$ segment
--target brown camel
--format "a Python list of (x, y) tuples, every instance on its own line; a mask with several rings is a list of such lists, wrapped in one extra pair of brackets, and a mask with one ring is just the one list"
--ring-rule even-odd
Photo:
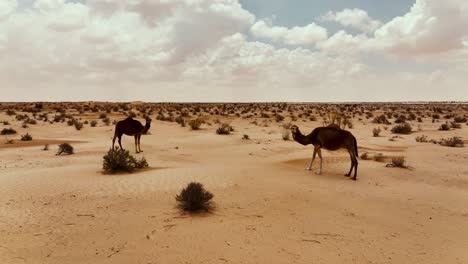
[(130, 136), (134, 136), (135, 140), (135, 147), (136, 153), (142, 152), (140, 145), (140, 139), (142, 134), (146, 134), (150, 127), (151, 123), (151, 119), (147, 118), (146, 121), (146, 125), (144, 126), (138, 121), (130, 117), (129, 117), (124, 120), (120, 121), (116, 124), (114, 137), (112, 143), (112, 149), (114, 149), (115, 140), (118, 136), (118, 142), (121, 149), (123, 149), (121, 142), (121, 138), (123, 134)]
[(358, 155), (357, 143), (356, 139), (349, 131), (343, 130), (334, 126), (322, 127), (315, 128), (309, 135), (303, 135), (297, 126), (293, 125), (291, 129), (294, 140), (303, 145), (307, 145), (311, 144), (314, 145), (314, 150), (312, 158), (306, 170), (310, 170), (317, 153), (320, 159), (320, 167), (317, 174), (321, 174), (322, 170), (322, 161), (321, 148), (333, 151), (343, 148), (348, 150), (351, 160), (351, 167), (349, 172), (345, 176), (349, 177), (354, 167), (354, 177), (351, 179), (356, 180), (357, 174), (358, 163), (357, 159)]

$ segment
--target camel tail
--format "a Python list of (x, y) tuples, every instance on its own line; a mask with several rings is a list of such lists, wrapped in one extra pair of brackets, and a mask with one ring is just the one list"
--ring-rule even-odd
[(354, 145), (355, 151), (356, 158), (357, 157), (359, 157), (358, 153), (358, 149), (357, 142), (356, 138), (353, 136)]

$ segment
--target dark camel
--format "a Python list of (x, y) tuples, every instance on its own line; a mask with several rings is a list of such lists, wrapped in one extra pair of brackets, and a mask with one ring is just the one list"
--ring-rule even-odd
[(140, 139), (142, 134), (146, 134), (150, 127), (151, 123), (151, 119), (146, 119), (146, 125), (144, 126), (138, 121), (130, 117), (129, 117), (124, 120), (120, 121), (116, 124), (114, 137), (112, 143), (112, 149), (114, 149), (115, 140), (118, 136), (118, 142), (121, 149), (123, 149), (121, 142), (121, 138), (123, 134), (130, 136), (134, 136), (135, 140), (135, 147), (136, 153), (142, 152), (140, 145)]
[(322, 163), (323, 161), (321, 153), (321, 148), (333, 151), (343, 148), (348, 150), (351, 160), (351, 167), (349, 172), (345, 176), (349, 177), (354, 167), (354, 175), (353, 180), (356, 180), (357, 176), (358, 160), (357, 162), (358, 152), (356, 138), (348, 131), (340, 129), (335, 126), (321, 127), (316, 128), (308, 135), (303, 135), (297, 126), (293, 125), (291, 129), (294, 140), (303, 145), (307, 145), (311, 144), (314, 145), (314, 150), (312, 158), (307, 170), (310, 170), (317, 153), (320, 159), (320, 168), (316, 174), (321, 174), (322, 170)]

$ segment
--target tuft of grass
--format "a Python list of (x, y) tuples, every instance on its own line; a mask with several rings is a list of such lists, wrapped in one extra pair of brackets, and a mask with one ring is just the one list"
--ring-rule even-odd
[(244, 134), (242, 138), (242, 140), (250, 140), (250, 139), (249, 135), (245, 134)]
[(206, 211), (210, 211), (212, 208), (212, 202), (213, 194), (207, 191), (201, 183), (193, 182), (190, 182), (186, 188), (182, 189), (180, 193), (176, 196), (176, 200), (178, 203), (178, 207), (184, 211), (195, 212), (203, 210)]
[(145, 168), (149, 166), (145, 158), (144, 157), (138, 160), (130, 154), (128, 150), (118, 149), (110, 149), (107, 154), (103, 156), (103, 171), (112, 173), (119, 172), (132, 172), (137, 169)]
[(42, 150), (44, 151), (48, 151), (49, 149), (49, 144), (48, 144), (44, 145), (44, 146)]
[(90, 123), (91, 128), (92, 127), (96, 127), (97, 123), (97, 121), (96, 120), (92, 120)]
[(391, 132), (397, 134), (410, 134), (412, 132), (412, 128), (410, 124), (406, 123), (402, 123), (395, 126), (391, 129)]
[(24, 134), (26, 135), (21, 135), (21, 141), (31, 141), (33, 139), (31, 135), (28, 133)]
[(422, 136), (417, 136), (415, 140), (416, 140), (416, 142), (424, 143), (428, 142), (427, 136), (425, 135), (420, 135)]
[(68, 143), (64, 143), (57, 146), (59, 147), (58, 151), (56, 155), (66, 154), (69, 155), (74, 154), (74, 150), (73, 146), (72, 146)]

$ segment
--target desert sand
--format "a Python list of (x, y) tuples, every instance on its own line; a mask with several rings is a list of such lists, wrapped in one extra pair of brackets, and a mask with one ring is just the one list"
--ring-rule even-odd
[[(358, 180), (353, 181), (343, 176), (351, 166), (347, 151), (322, 151), (324, 158), (323, 175), (314, 174), (320, 163), (316, 160), (311, 171), (305, 170), (312, 153), (312, 146), (303, 146), (292, 140), (282, 140), (283, 123), (290, 121), (288, 113), (284, 121), (278, 122), (273, 118), (249, 117), (230, 115), (206, 115), (210, 122), (193, 131), (174, 122), (156, 120), (157, 111), (151, 114), (153, 121), (149, 134), (141, 138), (142, 153), (135, 154), (133, 137), (123, 136), (122, 145), (136, 157), (145, 157), (151, 167), (134, 173), (110, 175), (102, 173), (102, 158), (111, 146), (114, 126), (103, 124), (96, 113), (72, 114), (79, 119), (99, 121), (96, 127), (85, 126), (79, 131), (65, 123), (42, 122), (23, 128), (20, 121), (2, 111), (0, 121), (8, 121), (10, 125), (0, 125), (0, 129), (12, 127), (19, 133), (7, 137), (15, 141), (11, 144), (0, 143), (0, 263), (252, 263), (468, 263), (468, 152), (466, 147), (454, 148), (437, 144), (416, 142), (415, 137), (423, 134), (434, 139), (457, 136), (468, 140), (468, 126), (463, 122), (460, 129), (439, 132), (438, 127), (446, 120), (442, 117), (434, 124), (427, 115), (421, 123), (409, 121), (415, 132), (393, 139), (390, 130), (394, 123), (387, 125), (375, 124), (364, 116), (352, 118), (353, 128), (349, 129), (357, 138), (360, 155), (367, 151), (370, 155), (381, 153), (388, 157), (405, 156), (410, 168), (388, 168), (385, 162), (359, 159)], [(201, 182), (214, 195), (215, 211), (193, 215), (181, 212), (176, 206), (175, 195), (191, 181)], [(297, 124), (305, 135), (324, 123), (318, 114), (316, 122), (299, 118), (291, 123)], [(215, 119), (230, 123), (235, 129), (230, 135), (216, 135)], [(57, 144), (69, 141), (75, 149), (75, 154), (56, 156)], [(18, 138), (27, 132), (33, 136), (33, 141), (23, 142)], [(373, 137), (372, 129), (379, 126), (383, 129), (379, 137)], [(123, 114), (111, 113), (110, 120), (124, 119)], [(255, 120), (265, 122), (268, 126), (251, 124)], [(49, 144), (49, 150), (43, 150), (44, 144)], [(242, 140), (245, 133), (251, 140)]]

